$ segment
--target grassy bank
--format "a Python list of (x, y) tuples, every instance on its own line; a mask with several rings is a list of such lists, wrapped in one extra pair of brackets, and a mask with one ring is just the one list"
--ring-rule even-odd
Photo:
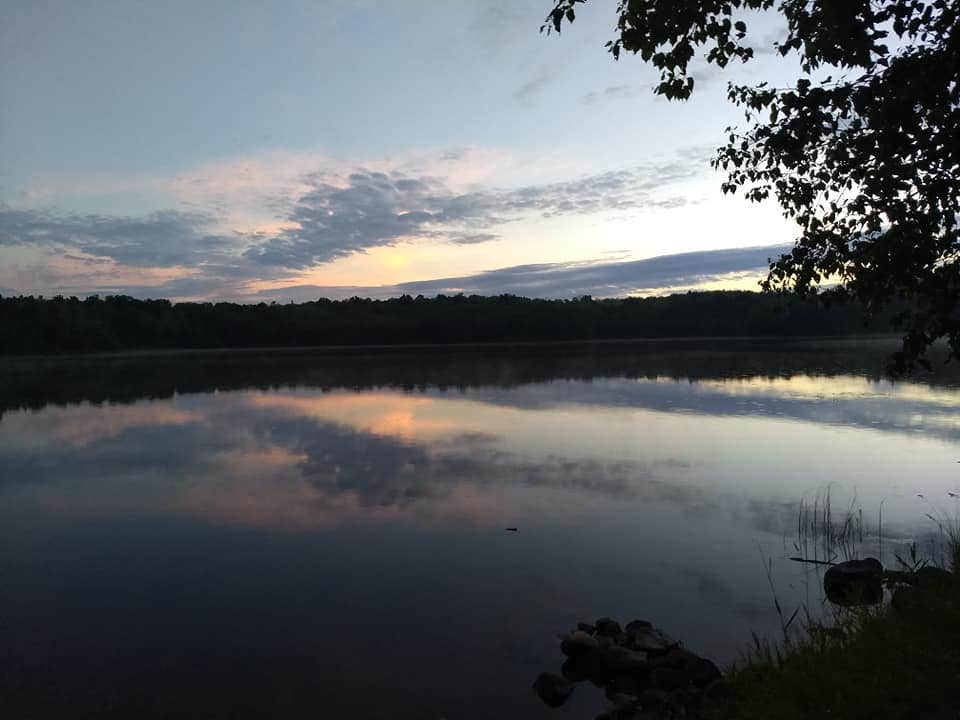
[(960, 544), (954, 535), (952, 542), (952, 575), (937, 571), (931, 565), (914, 573), (894, 574), (891, 580), (892, 601), (870, 609), (856, 608), (840, 610), (831, 623), (808, 621), (799, 636), (775, 646), (758, 643), (748, 659), (729, 673), (726, 698), (703, 710), (707, 718), (749, 720), (834, 718), (853, 719), (957, 719), (960, 715), (960, 584), (956, 572), (960, 566)]

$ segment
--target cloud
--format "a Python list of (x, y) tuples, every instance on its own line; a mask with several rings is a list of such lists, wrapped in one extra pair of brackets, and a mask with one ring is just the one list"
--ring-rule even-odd
[(496, 240), (498, 236), (491, 233), (453, 233), (447, 237), (453, 243), (462, 245), (477, 244)]
[(789, 244), (695, 252), (622, 262), (549, 263), (513, 266), (464, 276), (369, 287), (355, 286), (347, 287), (304, 285), (265, 291), (243, 298), (249, 300), (276, 299), (306, 300), (321, 297), (391, 297), (403, 294), (431, 296), (456, 293), (490, 295), (507, 293), (531, 297), (559, 298), (586, 295), (598, 297), (614, 297), (696, 285), (746, 274), (760, 275), (768, 267), (768, 259), (777, 257), (789, 249)]
[[(465, 236), (462, 224), (469, 220), (472, 227), (487, 226), (501, 221), (491, 215), (488, 205), (481, 197), (459, 196), (451, 192), (443, 182), (430, 176), (411, 176), (395, 171), (389, 173), (356, 170), (338, 183), (318, 178), (299, 199), (286, 219), (295, 226), (245, 250), (244, 257), (255, 263), (293, 268), (305, 268), (320, 262), (326, 262), (374, 247), (391, 245), (404, 238), (420, 236), (443, 237), (444, 229), (452, 229), (454, 242), (461, 242)], [(484, 239), (494, 239), (496, 235), (486, 234)]]
[(614, 86), (610, 86), (598, 91), (592, 91), (581, 96), (579, 101), (585, 105), (594, 105), (604, 102), (630, 98), (638, 96), (644, 91), (639, 88), (626, 85), (618, 85)]
[(554, 78), (554, 73), (545, 68), (541, 68), (536, 74), (515, 89), (512, 94), (514, 100), (521, 103), (530, 103), (536, 99), (550, 83)]
[(203, 232), (212, 222), (211, 216), (198, 212), (164, 211), (140, 217), (109, 216), (92, 214), (74, 215), (34, 210), (18, 210), (0, 206), (0, 245), (26, 245), (55, 248), (73, 248), (86, 254), (82, 262), (93, 263), (98, 258), (108, 258), (124, 264), (149, 267), (166, 267), (198, 264), (222, 255), (232, 244), (231, 238)]
[[(243, 283), (276, 279), (368, 250), (413, 241), (467, 245), (497, 241), (501, 226), (522, 219), (675, 209), (699, 200), (670, 191), (670, 186), (697, 178), (706, 168), (704, 148), (685, 148), (672, 159), (653, 161), (623, 169), (554, 181), (507, 187), (464, 185), (458, 165), (468, 150), (452, 151), (441, 165), (406, 164), (384, 169), (355, 168), (349, 172), (327, 168), (299, 175), (292, 193), (285, 191), (257, 201), (261, 207), (269, 207), (272, 214), (253, 223), (234, 225), (235, 216), (212, 200), (198, 209), (165, 210), (141, 216), (118, 216), (19, 209), (0, 204), (0, 246), (7, 255), (27, 249), (48, 254), (45, 262), (56, 266), (56, 274), (32, 272), (32, 286), (15, 282), (23, 292), (95, 292), (131, 286), (122, 269), (139, 268), (153, 289), (152, 295), (185, 296), (175, 292), (188, 288), (232, 298), (241, 293)], [(155, 276), (164, 267), (189, 276), (176, 279)], [(90, 282), (99, 272), (100, 282)], [(38, 284), (43, 277), (52, 282)]]
[(698, 154), (673, 160), (576, 178), (570, 181), (459, 193), (451, 190), (444, 181), (432, 176), (358, 170), (337, 182), (326, 178), (316, 180), (285, 219), (293, 226), (245, 250), (244, 257), (261, 265), (301, 269), (380, 246), (388, 246), (413, 236), (464, 244), (492, 241), (499, 237), (489, 229), (530, 214), (545, 217), (655, 208), (672, 209), (692, 202), (688, 197), (660, 197), (663, 187), (694, 178), (704, 169)]

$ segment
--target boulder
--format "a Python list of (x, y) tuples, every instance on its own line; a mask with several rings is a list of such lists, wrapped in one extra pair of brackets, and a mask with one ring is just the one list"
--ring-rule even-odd
[(630, 634), (630, 639), (628, 646), (633, 649), (643, 651), (652, 654), (662, 654), (678, 646), (677, 642), (664, 632), (652, 627), (638, 629)]
[(663, 707), (669, 702), (670, 696), (666, 691), (655, 688), (647, 688), (638, 695), (638, 702), (644, 710), (657, 710)]
[(593, 635), (598, 631), (595, 626), (589, 623), (583, 622), (577, 622), (577, 630)]
[(562, 676), (551, 673), (544, 672), (538, 676), (533, 685), (533, 689), (544, 703), (550, 707), (556, 708), (562, 706), (570, 696), (574, 689), (574, 684)]
[(715, 681), (722, 679), (722, 674), (718, 667), (710, 660), (703, 658), (696, 658), (686, 665), (685, 669), (690, 678), (691, 682), (698, 688), (705, 688)]
[(685, 668), (692, 662), (700, 659), (698, 655), (680, 647), (674, 647), (664, 653), (656, 656), (650, 659), (651, 666), (664, 666)]
[(649, 669), (646, 654), (623, 647), (615, 645), (599, 652), (600, 663), (604, 669), (610, 672), (617, 673), (645, 674)]
[(585, 655), (599, 648), (599, 643), (594, 637), (582, 631), (577, 631), (561, 637), (561, 651), (569, 657), (575, 657)]
[(824, 575), (824, 590), (829, 600), (835, 604), (842, 606), (851, 606), (877, 604), (883, 600), (883, 566), (875, 557), (862, 560), (847, 561), (831, 566)]
[(597, 720), (639, 720), (643, 717), (640, 713), (640, 709), (631, 704), (623, 704), (607, 712), (597, 716)]
[(599, 619), (595, 622), (596, 632), (599, 635), (612, 638), (616, 637), (622, 633), (622, 629), (620, 625), (617, 621), (607, 617), (604, 617)]
[(665, 666), (653, 668), (650, 675), (650, 680), (653, 687), (666, 691), (678, 690), (686, 687), (690, 682), (690, 678), (686, 670)]
[(636, 697), (644, 690), (645, 684), (642, 680), (635, 675), (631, 674), (615, 674), (606, 684), (605, 689), (608, 699), (614, 700), (613, 695), (621, 696), (626, 695)]
[(653, 627), (652, 623), (644, 620), (634, 620), (629, 622), (624, 629), (626, 633), (631, 634), (637, 631), (642, 630), (649, 629)]
[(590, 679), (592, 668), (591, 664), (581, 657), (568, 658), (561, 666), (561, 672), (564, 677), (574, 683), (584, 681)]

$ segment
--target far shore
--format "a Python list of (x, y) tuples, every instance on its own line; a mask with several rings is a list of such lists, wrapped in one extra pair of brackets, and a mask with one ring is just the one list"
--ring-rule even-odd
[(176, 356), (198, 356), (330, 354), (390, 351), (438, 351), (464, 349), (492, 349), (643, 345), (650, 346), (662, 343), (677, 345), (687, 344), (748, 342), (753, 343), (801, 343), (828, 342), (832, 344), (861, 344), (881, 342), (899, 343), (900, 335), (893, 333), (866, 333), (845, 335), (809, 335), (682, 336), (600, 339), (426, 343), (329, 344), (324, 345), (213, 347), (197, 348), (152, 348), (80, 353), (14, 354), (0, 355), (0, 362), (15, 362), (61, 360), (119, 359)]

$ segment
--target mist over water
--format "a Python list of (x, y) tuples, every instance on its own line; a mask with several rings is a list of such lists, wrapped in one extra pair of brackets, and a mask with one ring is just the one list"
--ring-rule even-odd
[(951, 373), (892, 383), (879, 375), (887, 342), (731, 341), (305, 353), (196, 354), (3, 362), (0, 403), (0, 670), (12, 706), (153, 718), (178, 707), (207, 717), (332, 716), (411, 718), (579, 717), (600, 707), (600, 694), (579, 692), (559, 711), (544, 709), (529, 687), (538, 671), (559, 665), (556, 633), (598, 615), (651, 620), (702, 654), (730, 662), (751, 638), (780, 631), (762, 558), (772, 558), (777, 596), (790, 611), (803, 602), (814, 612), (823, 603), (816, 574), (791, 561), (799, 502), (829, 489), (838, 508), (855, 499), (871, 527), (882, 504), (887, 550), (934, 531), (926, 513), (952, 510), (960, 474), (960, 387)]

